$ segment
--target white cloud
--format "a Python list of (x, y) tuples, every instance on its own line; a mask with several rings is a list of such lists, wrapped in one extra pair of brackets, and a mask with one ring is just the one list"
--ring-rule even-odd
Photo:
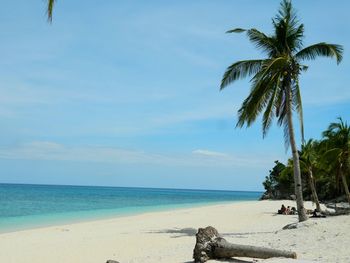
[(110, 163), (118, 165), (129, 164), (144, 164), (174, 166), (205, 167), (237, 167), (235, 166), (245, 167), (258, 166), (263, 167), (271, 165), (271, 162), (277, 158), (274, 156), (237, 156), (230, 154), (202, 149), (198, 149), (191, 152), (193, 153), (173, 154), (150, 153), (138, 150), (123, 149), (115, 147), (95, 146), (77, 146), (71, 147), (53, 142), (45, 141), (36, 141), (6, 148), (0, 148), (0, 159), (7, 159), (43, 160), (72, 161)]
[(256, 167), (260, 166), (261, 167), (270, 167), (274, 160), (282, 160), (284, 157), (269, 154), (267, 155), (256, 154), (252, 153), (247, 155), (248, 154), (236, 154), (228, 153), (213, 151), (205, 149), (197, 149), (192, 151), (193, 159), (199, 160), (208, 164), (214, 164), (219, 166), (224, 165), (228, 165), (244, 167), (252, 167), (252, 166)]
[(197, 150), (192, 151), (193, 154), (205, 156), (214, 157), (228, 157), (228, 155), (224, 153), (213, 151), (205, 150), (201, 149), (197, 149)]
[(179, 111), (157, 116), (152, 118), (152, 123), (159, 125), (164, 125), (180, 123), (192, 121), (197, 121), (210, 120), (215, 119), (230, 118), (234, 115), (238, 108), (231, 103), (226, 103), (222, 104), (214, 104), (201, 106), (191, 110), (185, 111)]

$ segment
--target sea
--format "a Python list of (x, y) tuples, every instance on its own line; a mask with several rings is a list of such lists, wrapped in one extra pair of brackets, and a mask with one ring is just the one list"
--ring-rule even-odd
[(195, 207), (213, 204), (218, 204), (230, 202), (249, 201), (258, 200), (263, 192), (236, 191), (200, 190), (178, 189), (144, 188), (122, 187), (80, 186), (54, 185), (10, 184), (0, 184), (0, 233), (16, 231), (27, 229), (86, 221), (139, 214), (142, 213)]

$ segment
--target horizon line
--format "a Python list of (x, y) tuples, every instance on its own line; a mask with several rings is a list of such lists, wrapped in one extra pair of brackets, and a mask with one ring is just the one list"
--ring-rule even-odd
[(155, 187), (135, 186), (120, 186), (100, 185), (89, 185), (69, 184), (58, 184), (38, 183), (12, 183), (0, 182), (0, 185), (22, 185), (43, 186), (56, 186), (63, 187), (61, 186), (80, 187), (87, 187), (108, 188), (127, 188), (144, 189), (165, 190), (177, 190), (198, 191), (206, 191), (233, 192), (249, 192), (260, 193), (264, 193), (264, 191), (243, 190), (234, 190), (214, 189), (210, 189), (190, 188), (181, 188), (161, 187)]

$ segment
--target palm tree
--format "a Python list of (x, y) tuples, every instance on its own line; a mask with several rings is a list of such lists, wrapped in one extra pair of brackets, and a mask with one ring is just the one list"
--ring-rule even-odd
[(293, 110), (297, 111), (300, 120), (302, 136), (303, 138), (303, 116), (302, 103), (299, 82), (299, 77), (302, 72), (306, 71), (307, 67), (301, 63), (306, 60), (312, 60), (319, 56), (331, 57), (336, 59), (339, 64), (342, 59), (342, 54), (343, 48), (339, 45), (322, 42), (303, 48), (304, 25), (300, 23), (290, 1), (283, 0), (277, 15), (272, 21), (274, 31), (272, 35), (267, 35), (256, 29), (247, 29), (237, 28), (226, 32), (229, 33), (237, 33), (246, 32), (249, 39), (256, 47), (264, 52), (267, 57), (263, 59), (245, 60), (236, 62), (227, 68), (222, 80), (220, 90), (240, 79), (248, 76), (252, 76), (251, 81), (252, 85), (250, 93), (243, 103), (238, 112), (237, 127), (249, 126), (254, 122), (259, 114), (263, 112), (263, 136), (265, 136), (275, 116), (278, 120), (278, 125), (284, 127), (285, 141), (287, 147), (290, 144), (293, 156), (295, 191), (299, 221), (303, 221), (307, 220), (303, 202), (299, 158), (295, 140), (293, 119), (292, 116)]
[(337, 174), (340, 178), (343, 184), (344, 191), (350, 204), (350, 194), (348, 186), (346, 177), (350, 172), (349, 167), (350, 169), (350, 126), (340, 118), (338, 118), (339, 122), (333, 123), (330, 124), (327, 130), (323, 132), (323, 135), (326, 139), (327, 147), (328, 149), (325, 154), (326, 158), (336, 165)]
[(47, 12), (48, 20), (51, 24), (52, 21), (53, 15), (53, 8), (56, 1), (57, 0), (48, 0), (47, 3)]
[(300, 161), (301, 167), (305, 170), (308, 175), (308, 179), (310, 188), (311, 190), (313, 201), (314, 201), (316, 205), (316, 209), (321, 212), (321, 209), (316, 189), (315, 181), (314, 176), (314, 170), (316, 169), (318, 156), (316, 152), (316, 148), (317, 142), (316, 142), (311, 139), (310, 140), (302, 145), (302, 147), (300, 155)]

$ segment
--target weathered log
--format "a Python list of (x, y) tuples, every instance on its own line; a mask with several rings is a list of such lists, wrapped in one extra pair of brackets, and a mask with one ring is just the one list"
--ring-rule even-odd
[(260, 258), (264, 259), (268, 258), (277, 257), (296, 258), (296, 253), (288, 251), (254, 246), (244, 245), (232, 244), (228, 242), (222, 238), (218, 238), (214, 247), (214, 255), (218, 258), (242, 257)]
[(323, 211), (322, 210), (322, 214), (326, 215), (327, 216), (331, 216), (346, 215), (350, 214), (350, 207), (348, 207), (348, 204), (339, 204), (336, 203), (332, 204), (326, 204), (326, 207), (332, 209), (334, 209), (334, 212), (331, 212), (327, 210)]
[(196, 263), (201, 263), (205, 262), (210, 259), (224, 259), (234, 257), (242, 257), (261, 258), (263, 259), (275, 257), (295, 258), (297, 257), (295, 252), (253, 246), (243, 245), (234, 244), (230, 243), (220, 236), (217, 230), (210, 226), (208, 227), (199, 229), (196, 235), (196, 245), (195, 245), (193, 257)]
[(199, 262), (205, 262), (210, 259), (215, 258), (214, 254), (213, 253), (213, 247), (215, 243), (215, 240), (220, 237), (218, 231), (214, 228), (210, 226), (209, 226), (205, 228), (199, 228), (199, 229), (196, 235), (196, 243), (193, 254), (193, 257), (196, 263)]

